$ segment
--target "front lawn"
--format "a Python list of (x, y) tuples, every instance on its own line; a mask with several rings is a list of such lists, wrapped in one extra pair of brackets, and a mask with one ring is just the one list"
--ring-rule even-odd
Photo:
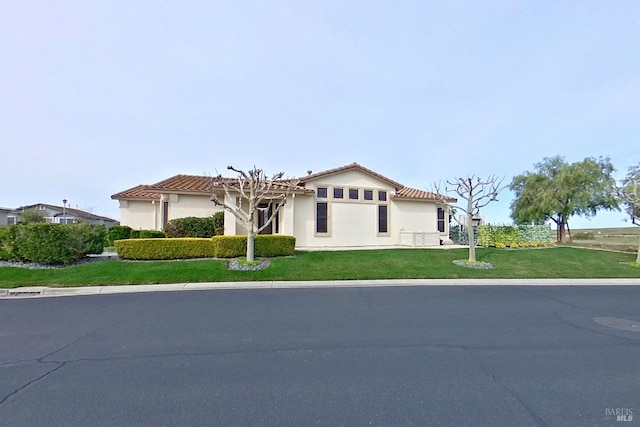
[(564, 247), (557, 248), (512, 250), (488, 248), (477, 248), (477, 260), (491, 263), (495, 268), (489, 270), (469, 269), (452, 264), (455, 259), (467, 259), (468, 249), (401, 249), (346, 251), (300, 252), (294, 257), (272, 259), (270, 268), (259, 271), (232, 271), (227, 269), (227, 260), (163, 261), (132, 262), (115, 260), (56, 269), (36, 270), (13, 267), (0, 267), (0, 288), (9, 288), (23, 286), (69, 286), (240, 281), (291, 281), (416, 278), (640, 278), (640, 269), (627, 264), (635, 260), (635, 255), (629, 254)]

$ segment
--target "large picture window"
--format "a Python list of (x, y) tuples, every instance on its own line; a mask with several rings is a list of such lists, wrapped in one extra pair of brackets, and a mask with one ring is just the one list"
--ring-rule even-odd
[(388, 206), (386, 205), (379, 205), (378, 208), (378, 233), (387, 233), (388, 231)]
[(328, 204), (325, 202), (318, 202), (316, 205), (316, 233), (328, 233)]

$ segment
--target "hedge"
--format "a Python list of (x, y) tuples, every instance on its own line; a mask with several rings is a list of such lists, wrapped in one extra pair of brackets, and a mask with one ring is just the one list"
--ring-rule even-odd
[(521, 225), (507, 226), (483, 225), (478, 227), (478, 245), (483, 246), (492, 246), (501, 245), (509, 246), (518, 245), (522, 246), (522, 244), (529, 245), (533, 243), (551, 243), (551, 228), (545, 225)]
[(199, 237), (206, 238), (224, 234), (224, 212), (219, 212), (209, 217), (191, 217), (177, 218), (169, 221), (165, 226), (166, 237), (176, 238), (183, 237)]
[(82, 223), (74, 224), (31, 223), (33, 224), (20, 224), (4, 227), (0, 235), (0, 259), (47, 264), (68, 264), (78, 260), (89, 254), (98, 254), (102, 252), (104, 246), (107, 242), (107, 230), (104, 225)]
[[(123, 259), (146, 260), (180, 259), (197, 258), (232, 258), (246, 255), (246, 248), (247, 236), (216, 236), (212, 238), (177, 238), (155, 239), (135, 239), (119, 240), (114, 243), (119, 257)], [(255, 239), (255, 255), (259, 257), (266, 257), (287, 256), (295, 254), (295, 236), (259, 235)]]
[(155, 260), (178, 259), (201, 258), (210, 258), (216, 256), (216, 244), (212, 239), (202, 238), (150, 238), (146, 239), (134, 239), (118, 240), (114, 242), (119, 258), (137, 260)]

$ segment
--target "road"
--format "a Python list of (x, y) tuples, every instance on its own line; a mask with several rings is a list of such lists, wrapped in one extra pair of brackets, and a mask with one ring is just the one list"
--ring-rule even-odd
[(636, 425), (640, 423), (640, 327), (640, 287), (578, 287), (438, 286), (323, 289), (219, 290), (0, 300), (0, 426), (182, 425), (289, 426), (323, 425), (549, 426)]

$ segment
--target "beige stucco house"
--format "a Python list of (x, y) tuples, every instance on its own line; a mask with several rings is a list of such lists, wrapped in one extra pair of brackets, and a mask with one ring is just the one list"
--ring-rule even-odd
[[(272, 225), (262, 232), (273, 234), (292, 235), (296, 237), (296, 247), (300, 249), (351, 247), (390, 247), (397, 246), (420, 247), (436, 246), (448, 242), (449, 223), (448, 210), (442, 205), (456, 200), (429, 192), (408, 187), (355, 163), (347, 165), (302, 177)], [(221, 191), (214, 178), (205, 176), (177, 175), (152, 185), (140, 185), (113, 195), (112, 199), (119, 201), (121, 214), (120, 223), (136, 229), (162, 230), (167, 221), (176, 218), (191, 216), (208, 216), (223, 210), (210, 200), (212, 191)], [(225, 212), (225, 235), (246, 234), (245, 230), (232, 214)], [(258, 222), (263, 222), (263, 215), (259, 215)]]

